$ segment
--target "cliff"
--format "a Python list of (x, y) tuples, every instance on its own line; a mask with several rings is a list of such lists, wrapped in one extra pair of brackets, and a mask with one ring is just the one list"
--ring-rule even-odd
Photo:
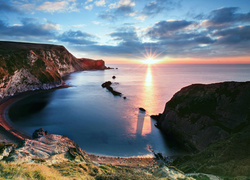
[(100, 69), (102, 70), (106, 68), (104, 61), (100, 60), (97, 61), (89, 59), (78, 59), (71, 54), (65, 47), (57, 45), (43, 44), (26, 43), (10, 42), (0, 42), (0, 98), (13, 95), (17, 93), (31, 90), (42, 89), (48, 89), (56, 87), (62, 85), (62, 75), (76, 71), (96, 69)]
[(79, 61), (81, 62), (82, 66), (83, 69), (85, 70), (94, 69), (98, 70), (102, 70), (106, 69), (106, 68), (105, 64), (103, 60), (98, 60), (94, 61), (91, 59), (84, 58), (80, 58)]
[(165, 133), (174, 137), (187, 147), (197, 150), (201, 150), (207, 147), (211, 143), (215, 142), (220, 139), (223, 139), (235, 133), (240, 132), (250, 124), (250, 92), (249, 94), (250, 87), (250, 82), (225, 82), (223, 83), (219, 83), (206, 85), (200, 84), (194, 84), (183, 88), (173, 96), (171, 100), (166, 103), (165, 109), (158, 123), (159, 126)]
[(250, 102), (250, 82), (225, 82), (223, 83), (218, 83), (205, 85), (201, 84), (194, 84), (183, 88), (173, 96), (171, 100), (167, 103), (164, 111), (158, 122), (158, 125), (163, 132), (173, 137), (189, 149), (196, 150), (197, 153), (178, 158), (171, 164), (186, 173), (200, 172), (218, 175), (222, 177), (228, 178), (240, 176), (244, 179), (250, 178)]

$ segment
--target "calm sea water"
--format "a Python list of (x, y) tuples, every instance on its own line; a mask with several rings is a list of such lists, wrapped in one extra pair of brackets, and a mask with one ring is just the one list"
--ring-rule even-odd
[[(99, 71), (89, 71), (77, 72), (70, 75), (66, 81), (72, 87), (63, 89), (59, 89), (31, 96), (18, 102), (9, 109), (9, 116), (17, 129), (31, 136), (35, 129), (43, 128), (51, 133), (65, 135), (77, 142), (83, 149), (90, 153), (113, 156), (131, 156), (146, 155), (151, 154), (148, 147), (152, 147), (156, 152), (161, 152), (168, 156), (176, 155), (183, 152), (177, 145), (162, 134), (154, 125), (155, 121), (150, 119), (150, 115), (163, 112), (165, 104), (175, 93), (183, 87), (195, 83), (210, 83), (226, 81), (245, 81), (250, 80), (250, 65), (153, 65), (149, 66), (145, 65), (109, 65), (118, 69)], [(125, 100), (120, 97), (115, 97), (109, 92), (101, 87), (102, 83), (109, 80), (113, 82), (113, 88), (121, 93), (128, 98)], [(138, 107), (142, 107), (146, 109), (146, 113), (140, 112)], [(114, 74), (117, 78), (115, 80), (111, 79)]]

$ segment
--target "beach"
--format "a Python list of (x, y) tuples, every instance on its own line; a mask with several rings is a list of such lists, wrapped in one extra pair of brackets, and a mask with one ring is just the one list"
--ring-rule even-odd
[(19, 143), (25, 139), (30, 137), (14, 129), (7, 119), (5, 114), (7, 109), (14, 103), (23, 98), (27, 96), (27, 94), (20, 95), (11, 97), (10, 97), (3, 99), (0, 103), (0, 142), (12, 143), (17, 144)]
[[(6, 99), (1, 100), (0, 105), (0, 142), (3, 143), (9, 144), (9, 143), (17, 145), (24, 141), (26, 139), (30, 139), (30, 137), (25, 134), (14, 129), (10, 122), (9, 121), (6, 117), (6, 112), (11, 105), (20, 100), (34, 94), (41, 93), (41, 89), (40, 91), (27, 92), (16, 95), (12, 97), (4, 98)], [(119, 166), (138, 167), (148, 168), (152, 167), (157, 164), (157, 161), (152, 157), (121, 157), (101, 156), (92, 154), (88, 154), (91, 160), (99, 164), (110, 164)]]

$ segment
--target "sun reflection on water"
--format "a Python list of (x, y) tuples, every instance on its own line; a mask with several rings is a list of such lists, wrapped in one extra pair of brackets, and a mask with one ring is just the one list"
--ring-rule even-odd
[(141, 106), (145, 108), (146, 109), (146, 113), (140, 112), (139, 110), (138, 114), (137, 125), (136, 133), (137, 135), (146, 136), (146, 135), (151, 133), (152, 129), (152, 123), (149, 114), (152, 113), (152, 104), (154, 97), (153, 79), (150, 65), (148, 65), (145, 78), (144, 83), (143, 89), (142, 96)]
[(152, 86), (152, 74), (150, 65), (148, 65), (147, 72), (145, 80), (145, 86)]

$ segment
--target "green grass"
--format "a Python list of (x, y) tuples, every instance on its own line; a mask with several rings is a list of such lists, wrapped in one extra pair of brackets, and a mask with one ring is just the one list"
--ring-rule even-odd
[(22, 179), (26, 180), (27, 179), (36, 180), (57, 179), (63, 179), (63, 177), (56, 171), (44, 165), (30, 164), (22, 164), (16, 165), (18, 164), (12, 164), (0, 162), (0, 179)]
[(250, 127), (246, 127), (242, 132), (231, 135), (229, 138), (219, 141), (210, 145), (209, 147), (202, 151), (196, 154), (192, 155), (188, 155), (181, 158), (176, 159), (173, 164), (179, 169), (187, 173), (199, 172), (216, 175), (228, 178), (235, 178), (240, 176), (249, 177), (250, 179), (250, 143), (246, 143), (250, 141)]
[(53, 179), (57, 180), (66, 179), (80, 179), (95, 180), (93, 179), (100, 180), (140, 180), (153, 180), (158, 178), (153, 176), (147, 170), (139, 168), (123, 167), (114, 166), (110, 165), (102, 165), (98, 167), (91, 163), (84, 163), (68, 162), (58, 163), (50, 165), (43, 164), (44, 162), (37, 164), (36, 163), (32, 164), (22, 164), (6, 163), (0, 160), (0, 179), (27, 179), (31, 180), (35, 179), (42, 180), (48, 180)]

